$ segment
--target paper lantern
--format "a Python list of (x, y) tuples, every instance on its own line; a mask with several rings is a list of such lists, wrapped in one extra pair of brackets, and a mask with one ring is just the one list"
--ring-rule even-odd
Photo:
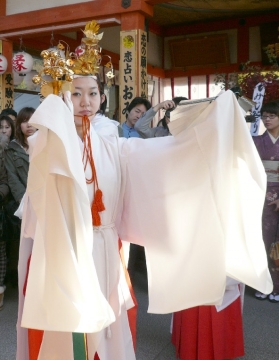
[(22, 51), (15, 54), (12, 59), (12, 67), (14, 71), (20, 75), (24, 75), (23, 76), (30, 72), (31, 72), (33, 65), (33, 59), (31, 55), (27, 53)]
[(6, 73), (5, 72), (7, 69), (8, 63), (6, 57), (4, 55), (0, 54), (0, 74)]

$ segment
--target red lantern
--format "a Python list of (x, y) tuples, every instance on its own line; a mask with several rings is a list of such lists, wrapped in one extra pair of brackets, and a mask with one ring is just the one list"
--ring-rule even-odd
[(12, 67), (15, 72), (23, 76), (30, 72), (31, 72), (33, 65), (33, 59), (31, 55), (27, 53), (23, 52), (19, 52), (15, 54), (12, 59)]
[(0, 57), (0, 74), (6, 73), (5, 72), (7, 69), (8, 63), (6, 57), (1, 54)]

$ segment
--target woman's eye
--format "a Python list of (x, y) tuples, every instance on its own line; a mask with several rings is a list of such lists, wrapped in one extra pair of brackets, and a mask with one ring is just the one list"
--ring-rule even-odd
[(91, 94), (90, 92), (90, 96), (96, 96), (98, 94), (96, 92), (92, 92)]
[(76, 92), (75, 92), (71, 95), (76, 96), (80, 96), (80, 93)]

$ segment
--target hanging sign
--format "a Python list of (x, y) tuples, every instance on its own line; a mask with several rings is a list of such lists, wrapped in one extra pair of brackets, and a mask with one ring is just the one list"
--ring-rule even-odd
[(2, 75), (1, 74), (2, 79), (1, 84), (2, 84), (1, 89), (2, 87), (1, 102), (1, 106), (2, 110), (8, 108), (13, 108), (14, 104), (14, 92), (13, 77), (12, 73), (6, 73)]
[(140, 49), (139, 50), (139, 69), (138, 73), (139, 81), (138, 79), (139, 88), (139, 92), (140, 96), (147, 99), (148, 95), (148, 90), (147, 69), (147, 34), (145, 31), (139, 30), (139, 40), (140, 38), (139, 45)]
[(257, 120), (253, 123), (252, 123), (250, 128), (250, 132), (253, 136), (257, 136), (259, 132), (261, 117), (260, 111), (262, 106), (264, 96), (265, 92), (265, 88), (264, 84), (261, 82), (255, 86), (253, 93), (253, 97), (252, 99), (256, 104), (253, 106), (252, 111), (252, 115), (254, 115), (256, 119)]
[(130, 31), (121, 31), (120, 34), (120, 72), (119, 70), (120, 78), (119, 82), (120, 84), (119, 94), (120, 98), (120, 116), (121, 122), (124, 122), (126, 118), (126, 114), (129, 104), (134, 97), (137, 96), (137, 91), (136, 87), (137, 83), (137, 58), (138, 54), (137, 49), (137, 30), (132, 30)]
[(129, 31), (122, 31), (120, 34), (120, 69), (119, 73), (120, 95), (120, 121), (124, 122), (126, 118), (127, 109), (133, 98), (139, 96), (147, 99), (148, 95), (147, 66), (147, 35), (145, 31), (141, 30), (131, 30)]
[[(14, 102), (14, 93), (13, 76), (10, 72), (1, 71), (1, 65), (5, 65), (5, 60), (4, 62), (0, 62), (0, 113), (3, 109), (8, 108), (13, 108)], [(2, 53), (2, 42), (0, 39), (0, 53)], [(4, 69), (3, 67), (2, 70)]]

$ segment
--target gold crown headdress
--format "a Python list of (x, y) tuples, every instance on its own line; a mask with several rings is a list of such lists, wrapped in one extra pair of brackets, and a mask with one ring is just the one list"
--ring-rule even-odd
[[(41, 55), (43, 59), (43, 68), (38, 74), (33, 77), (32, 81), (36, 84), (41, 84), (41, 94), (45, 97), (52, 93), (60, 96), (64, 91), (72, 89), (72, 82), (75, 74), (88, 76), (98, 74), (101, 62), (102, 61), (101, 48), (98, 44), (104, 33), (98, 34), (100, 26), (94, 20), (86, 24), (85, 29), (83, 32), (85, 35), (80, 46), (80, 52), (69, 52), (69, 48), (67, 44), (65, 58), (62, 57), (60, 50), (64, 50), (65, 47), (60, 40), (57, 46), (58, 51), (50, 50), (46, 50), (42, 51)], [(110, 59), (104, 66), (110, 69), (106, 74), (108, 87), (109, 85), (110, 87), (112, 78), (114, 77), (112, 64)], [(46, 79), (49, 75), (53, 79), (51, 80)]]

